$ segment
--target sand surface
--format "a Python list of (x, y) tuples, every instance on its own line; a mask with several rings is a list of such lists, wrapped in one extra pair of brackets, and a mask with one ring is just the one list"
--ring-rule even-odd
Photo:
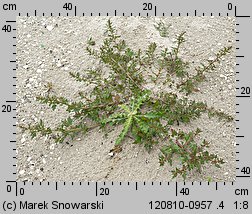
[[(46, 105), (42, 105), (34, 99), (38, 95), (45, 95), (46, 91), (45, 85), (50, 81), (53, 85), (53, 94), (60, 96), (64, 96), (70, 99), (77, 97), (79, 91), (89, 89), (84, 88), (82, 84), (69, 77), (68, 71), (79, 72), (85, 69), (98, 66), (98, 62), (87, 54), (85, 50), (87, 40), (91, 35), (98, 45), (103, 42), (105, 27), (108, 17), (17, 17), (17, 112), (18, 124), (34, 123), (41, 118), (50, 126), (55, 126), (68, 115), (62, 107), (53, 111)], [(160, 167), (158, 161), (159, 149), (155, 148), (149, 153), (141, 146), (131, 144), (130, 138), (123, 143), (123, 151), (112, 158), (108, 154), (114, 145), (114, 141), (119, 133), (119, 128), (114, 129), (106, 139), (103, 133), (98, 129), (91, 130), (86, 136), (81, 136), (75, 140), (56, 145), (50, 138), (38, 138), (31, 140), (28, 133), (17, 130), (17, 181), (24, 181), (157, 181), (171, 181), (172, 176), (168, 165)], [(233, 46), (233, 52), (224, 58), (217, 69), (207, 74), (207, 82), (200, 85), (198, 93), (189, 97), (193, 99), (206, 102), (217, 109), (221, 109), (228, 114), (235, 116), (235, 26), (235, 19), (230, 17), (175, 17), (171, 18), (155, 17), (112, 17), (112, 21), (117, 30), (131, 47), (144, 49), (151, 42), (156, 42), (160, 48), (169, 47), (173, 44), (176, 34), (186, 31), (186, 41), (180, 53), (183, 59), (196, 66), (201, 62), (214, 56), (217, 51), (226, 46)], [(201, 137), (209, 140), (211, 144), (210, 151), (218, 154), (226, 162), (221, 169), (217, 169), (213, 166), (206, 166), (202, 174), (195, 172), (190, 173), (187, 180), (194, 181), (206, 181), (210, 178), (214, 181), (235, 181), (235, 123), (228, 123), (220, 122), (215, 118), (209, 119), (206, 114), (191, 123), (185, 129), (192, 130), (198, 127), (203, 131)], [(167, 24), (171, 24), (168, 37), (161, 37), (153, 25), (161, 19)], [(183, 178), (177, 178), (179, 182)]]

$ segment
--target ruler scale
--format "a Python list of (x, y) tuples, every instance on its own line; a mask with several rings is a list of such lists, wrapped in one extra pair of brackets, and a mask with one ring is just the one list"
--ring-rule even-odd
[[(212, 1), (204, 2), (197, 0), (185, 2), (181, 1), (170, 2), (164, 1), (144, 1), (138, 2), (130, 0), (122, 2), (110, 0), (105, 2), (91, 1), (38, 1), (27, 0), (21, 1), (14, 0), (0, 2), (1, 18), (1, 71), (1, 129), (2, 144), (1, 153), (1, 174), (0, 193), (1, 213), (138, 213), (250, 213), (251, 199), (251, 172), (252, 162), (250, 153), (252, 147), (250, 142), (252, 138), (251, 133), (251, 111), (252, 107), (251, 100), (252, 75), (251, 71), (252, 63), (250, 50), (252, 50), (251, 40), (252, 36), (250, 10), (252, 6), (252, 2), (226, 1)], [(16, 182), (16, 69), (16, 16), (225, 16), (236, 17), (236, 164), (236, 181), (230, 182), (123, 182)]]

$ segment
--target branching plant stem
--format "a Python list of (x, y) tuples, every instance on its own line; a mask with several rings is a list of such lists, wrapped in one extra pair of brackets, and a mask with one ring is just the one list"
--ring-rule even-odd
[[(38, 96), (36, 100), (48, 105), (54, 110), (60, 106), (65, 106), (70, 115), (59, 124), (56, 128), (46, 127), (42, 119), (37, 124), (19, 125), (19, 128), (30, 132), (32, 138), (40, 136), (50, 136), (58, 143), (62, 143), (69, 137), (73, 139), (77, 136), (98, 127), (104, 131), (109, 126), (115, 127), (122, 124), (122, 130), (115, 140), (115, 147), (113, 153), (121, 152), (121, 145), (129, 136), (135, 144), (143, 145), (149, 153), (155, 144), (161, 144), (159, 160), (161, 167), (166, 163), (173, 167), (173, 158), (178, 158), (182, 164), (180, 168), (171, 169), (172, 177), (182, 176), (185, 180), (189, 171), (196, 169), (199, 173), (207, 162), (219, 168), (224, 161), (216, 155), (207, 152), (208, 143), (205, 139), (200, 145), (195, 138), (200, 132), (199, 128), (194, 132), (187, 132), (182, 130), (176, 131), (172, 125), (188, 124), (204, 113), (208, 113), (209, 117), (215, 117), (227, 122), (233, 122), (233, 117), (209, 106), (205, 103), (187, 99), (182, 92), (191, 93), (196, 92), (195, 87), (205, 80), (205, 73), (215, 69), (222, 57), (231, 52), (231, 47), (224, 48), (217, 53), (215, 58), (196, 68), (197, 74), (190, 77), (187, 70), (189, 64), (179, 57), (179, 49), (185, 41), (183, 31), (177, 38), (175, 47), (170, 51), (166, 48), (159, 53), (156, 42), (149, 44), (145, 50), (135, 51), (128, 47), (125, 41), (119, 38), (109, 18), (107, 25), (106, 38), (100, 48), (95, 48), (96, 42), (90, 37), (87, 42), (87, 53), (94, 58), (111, 70), (106, 78), (101, 69), (90, 69), (84, 74), (70, 72), (70, 76), (87, 86), (92, 84), (92, 91), (87, 95), (82, 92), (78, 92), (81, 101), (71, 101), (64, 97), (50, 96)], [(163, 91), (154, 92), (148, 89), (147, 82), (155, 83), (160, 82), (169, 89), (176, 87), (180, 90), (177, 94)], [(167, 36), (167, 29), (164, 24), (160, 24), (155, 27), (160, 31), (162, 36)], [(174, 78), (179, 79), (180, 84), (176, 85)], [(167, 78), (162, 79), (163, 73)], [(94, 125), (88, 126), (90, 122)], [(52, 91), (52, 84), (49, 89)]]

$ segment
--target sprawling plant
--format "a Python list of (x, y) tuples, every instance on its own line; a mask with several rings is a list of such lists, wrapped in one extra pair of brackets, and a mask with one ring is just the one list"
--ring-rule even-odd
[[(152, 43), (144, 50), (132, 50), (117, 33), (109, 19), (106, 27), (106, 37), (100, 47), (96, 47), (96, 42), (90, 37), (87, 42), (87, 51), (91, 57), (101, 61), (108, 69), (87, 69), (83, 72), (70, 72), (70, 76), (92, 88), (91, 92), (79, 91), (80, 101), (74, 101), (48, 93), (46, 96), (38, 96), (37, 100), (50, 106), (53, 110), (60, 106), (65, 106), (67, 112), (72, 113), (57, 127), (53, 128), (45, 126), (41, 119), (38, 124), (21, 125), (22, 129), (29, 130), (33, 138), (39, 134), (43, 136), (50, 136), (58, 143), (62, 143), (68, 138), (73, 138), (80, 134), (84, 134), (95, 127), (99, 127), (105, 131), (109, 130), (111, 126), (120, 126), (121, 130), (115, 142), (115, 151), (121, 151), (121, 144), (129, 138), (136, 144), (142, 144), (150, 152), (155, 144), (160, 144), (160, 152), (159, 161), (161, 166), (167, 163), (173, 166), (174, 158), (181, 162), (171, 171), (174, 177), (181, 175), (185, 180), (189, 171), (196, 169), (200, 172), (206, 163), (219, 167), (225, 162), (215, 154), (210, 154), (207, 150), (209, 144), (205, 139), (201, 144), (195, 137), (201, 133), (199, 129), (188, 133), (178, 128), (181, 123), (187, 124), (199, 117), (204, 113), (229, 122), (233, 120), (231, 116), (208, 106), (204, 103), (188, 99), (188, 94), (197, 92), (197, 87), (201, 82), (206, 80), (205, 74), (211, 70), (215, 69), (221, 58), (231, 51), (231, 47), (225, 47), (218, 52), (213, 60), (208, 60), (195, 69), (197, 74), (191, 76), (188, 72), (188, 63), (178, 56), (179, 51), (185, 40), (185, 31), (178, 35), (174, 46), (171, 51), (166, 48), (158, 52), (156, 43)], [(147, 84), (155, 84), (161, 86), (161, 90), (150, 90)], [(156, 25), (157, 30), (167, 31), (163, 25)]]

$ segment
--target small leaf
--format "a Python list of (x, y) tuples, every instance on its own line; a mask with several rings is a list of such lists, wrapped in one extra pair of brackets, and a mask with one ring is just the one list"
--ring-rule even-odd
[(120, 134), (116, 140), (115, 145), (117, 145), (121, 144), (121, 143), (124, 139), (126, 134), (127, 134), (132, 123), (132, 116), (130, 117), (126, 120), (124, 124), (123, 129)]
[(148, 133), (150, 127), (149, 127), (147, 123), (137, 118), (135, 118), (136, 121), (141, 131), (146, 134)]
[(126, 105), (124, 104), (118, 106), (122, 109), (127, 113), (130, 114), (131, 112), (130, 108)]

